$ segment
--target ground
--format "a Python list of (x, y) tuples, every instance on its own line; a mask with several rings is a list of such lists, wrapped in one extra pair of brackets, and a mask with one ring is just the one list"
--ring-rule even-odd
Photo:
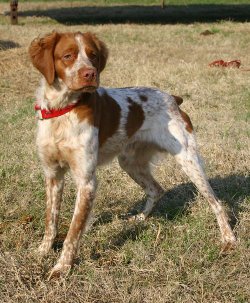
[[(0, 16), (0, 100), (1, 104), (0, 121), (0, 281), (1, 303), (18, 302), (58, 302), (111, 303), (192, 302), (245, 303), (250, 301), (249, 290), (250, 278), (249, 267), (250, 261), (249, 220), (250, 184), (249, 173), (250, 127), (250, 93), (249, 68), (250, 24), (230, 21), (170, 24), (139, 24), (129, 23), (119, 24), (73, 25), (60, 23), (51, 17), (20, 17), (20, 26), (10, 26), (6, 16)], [(213, 214), (206, 200), (202, 198), (170, 156), (162, 160), (154, 168), (155, 175), (167, 192), (147, 222), (127, 222), (122, 216), (131, 211), (140, 209), (145, 198), (141, 190), (119, 167), (116, 161), (108, 166), (98, 170), (99, 185), (91, 228), (83, 237), (74, 268), (67, 278), (47, 282), (48, 273), (58, 257), (71, 217), (75, 196), (74, 184), (68, 174), (60, 225), (60, 233), (54, 250), (43, 260), (36, 259), (35, 250), (42, 238), (44, 227), (45, 196), (43, 175), (36, 152), (35, 141), (36, 122), (33, 109), (34, 92), (38, 85), (40, 76), (32, 67), (27, 54), (28, 45), (35, 37), (54, 30), (65, 31), (93, 31), (106, 42), (110, 50), (110, 58), (101, 80), (102, 86), (117, 87), (140, 85), (155, 87), (183, 97), (184, 101), (182, 107), (191, 117), (196, 133), (199, 147), (210, 182), (219, 197), (224, 203), (231, 215), (231, 222), (238, 239), (238, 247), (227, 255), (220, 254), (220, 234)], [(215, 59), (233, 60), (240, 59), (242, 63), (241, 68), (212, 68), (207, 65)], [(24, 4), (23, 10), (36, 10), (38, 4)], [(0, 11), (8, 10), (8, 4), (0, 4)], [(212, 34), (205, 36), (199, 34), (208, 29)]]

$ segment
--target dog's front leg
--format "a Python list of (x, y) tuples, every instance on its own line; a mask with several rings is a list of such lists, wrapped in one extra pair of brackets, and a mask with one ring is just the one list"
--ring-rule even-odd
[(51, 271), (50, 278), (60, 276), (60, 274), (68, 271), (71, 267), (78, 248), (80, 238), (87, 225), (89, 216), (92, 208), (95, 190), (95, 177), (86, 183), (80, 184), (78, 185), (78, 189), (76, 203), (74, 212), (73, 216), (68, 233), (64, 242), (63, 249), (60, 257), (57, 263)]
[(55, 238), (57, 234), (58, 221), (61, 203), (64, 183), (64, 170), (58, 167), (53, 175), (46, 175), (46, 195), (47, 199), (46, 206), (46, 211), (45, 232), (44, 237), (42, 242), (38, 249), (38, 253), (41, 257), (47, 254), (51, 248), (54, 242)]
[(72, 154), (69, 163), (72, 174), (76, 182), (77, 188), (77, 195), (73, 217), (64, 243), (61, 255), (57, 263), (51, 271), (49, 278), (60, 276), (61, 273), (67, 273), (72, 266), (79, 244), (80, 237), (86, 228), (93, 204), (96, 187), (95, 171), (97, 163), (98, 145), (98, 138), (93, 133), (89, 136), (85, 136), (82, 140), (80, 148)]

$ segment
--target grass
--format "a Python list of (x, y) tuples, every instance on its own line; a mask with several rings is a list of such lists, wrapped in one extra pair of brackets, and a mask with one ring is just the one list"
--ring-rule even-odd
[[(179, 24), (173, 25), (147, 24), (62, 25), (43, 17), (22, 17), (23, 26), (11, 26), (3, 22), (0, 26), (0, 98), (1, 102), (0, 123), (0, 282), (1, 302), (32, 302), (55, 303), (59, 302), (110, 303), (193, 302), (246, 303), (250, 301), (249, 291), (250, 275), (249, 270), (250, 254), (249, 227), (250, 196), (249, 161), (250, 138), (249, 121), (249, 72), (238, 69), (209, 68), (207, 63), (220, 58), (225, 60), (238, 59), (242, 60), (242, 68), (249, 69), (250, 23), (230, 22)], [(97, 195), (92, 228), (82, 239), (75, 266), (67, 278), (52, 282), (47, 281), (48, 273), (57, 260), (71, 218), (75, 196), (75, 189), (69, 174), (67, 178), (60, 224), (60, 231), (55, 248), (46, 259), (40, 260), (36, 258), (34, 251), (41, 241), (44, 228), (45, 193), (43, 183), (43, 176), (36, 153), (35, 140), (35, 121), (33, 107), (33, 96), (39, 81), (39, 75), (31, 66), (27, 54), (27, 48), (31, 40), (38, 35), (49, 32), (53, 29), (63, 31), (94, 31), (106, 42), (110, 50), (110, 60), (101, 80), (103, 86), (117, 87), (139, 85), (153, 86), (184, 97), (183, 109), (189, 113), (195, 126), (200, 149), (210, 181), (220, 199), (224, 201), (231, 213), (238, 240), (238, 248), (227, 255), (221, 255), (219, 233), (215, 218), (207, 203), (170, 158), (163, 160), (163, 165), (155, 167), (155, 173), (159, 181), (166, 190), (166, 194), (146, 223), (127, 222), (120, 217), (133, 209), (139, 209), (145, 200), (143, 193), (119, 167), (116, 161), (98, 171), (99, 186)], [(199, 34), (208, 29), (215, 35), (203, 36)]]

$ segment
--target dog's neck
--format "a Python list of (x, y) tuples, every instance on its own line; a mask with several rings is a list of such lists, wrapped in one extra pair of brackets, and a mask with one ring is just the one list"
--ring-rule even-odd
[(49, 85), (45, 79), (43, 78), (41, 81), (40, 87), (38, 89), (36, 94), (38, 106), (39, 104), (42, 109), (59, 109), (69, 106), (67, 105), (73, 104), (77, 102), (81, 92), (74, 92), (70, 91), (63, 81), (57, 78), (53, 83), (52, 85)]

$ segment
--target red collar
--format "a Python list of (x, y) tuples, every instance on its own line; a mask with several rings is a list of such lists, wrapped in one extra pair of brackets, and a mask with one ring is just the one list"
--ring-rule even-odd
[(70, 111), (75, 107), (77, 106), (78, 102), (74, 103), (76, 104), (72, 104), (65, 107), (61, 109), (51, 109), (49, 110), (45, 109), (41, 109), (41, 107), (37, 104), (35, 104), (35, 107), (34, 107), (38, 114), (38, 118), (41, 120), (46, 119), (48, 119), (61, 116)]

